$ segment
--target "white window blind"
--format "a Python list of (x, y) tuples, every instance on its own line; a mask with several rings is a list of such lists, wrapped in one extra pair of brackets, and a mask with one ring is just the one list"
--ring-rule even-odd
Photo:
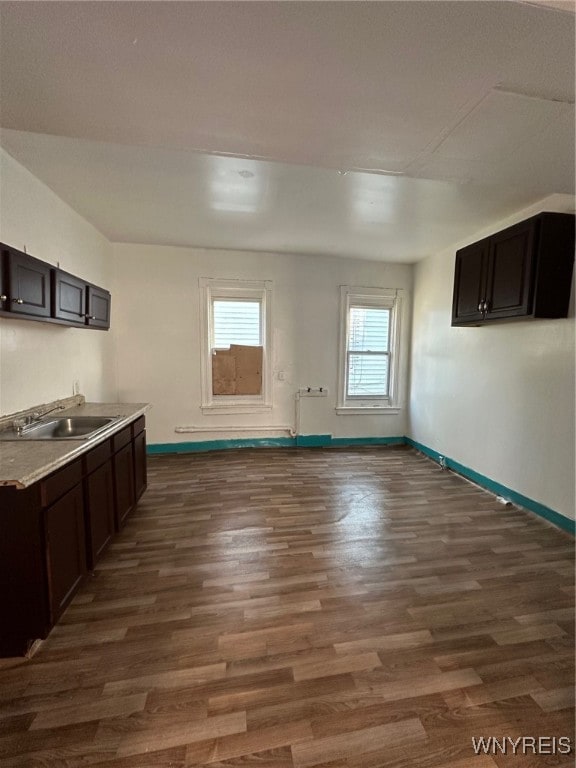
[(391, 309), (358, 306), (350, 306), (348, 325), (347, 354), (346, 397), (373, 398), (387, 397), (389, 393), (390, 324)]
[(212, 304), (213, 318), (213, 334), (212, 347), (220, 349), (228, 348), (231, 344), (254, 346), (261, 345), (261, 301), (214, 299)]

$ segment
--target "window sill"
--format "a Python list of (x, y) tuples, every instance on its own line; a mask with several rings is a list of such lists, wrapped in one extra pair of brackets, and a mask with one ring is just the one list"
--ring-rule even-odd
[(204, 405), (201, 406), (201, 410), (203, 414), (211, 414), (215, 415), (222, 414), (228, 414), (232, 415), (237, 414), (249, 414), (272, 411), (272, 405), (268, 404), (250, 403), (251, 404), (231, 403), (226, 405), (222, 404)]
[(393, 415), (397, 415), (401, 413), (401, 408), (388, 406), (340, 406), (335, 408), (337, 415), (368, 415), (372, 414)]

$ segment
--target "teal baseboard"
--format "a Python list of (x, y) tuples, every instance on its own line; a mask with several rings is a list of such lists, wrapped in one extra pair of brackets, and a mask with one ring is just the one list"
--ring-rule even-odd
[[(495, 481), (448, 457), (444, 456), (445, 466), (489, 491), (510, 500), (514, 504), (533, 512), (551, 523), (573, 535), (576, 535), (576, 521), (571, 519), (560, 513), (502, 484)], [(406, 436), (405, 443), (411, 446), (439, 463), (442, 454)]]
[(147, 447), (147, 454), (151, 455), (164, 454), (171, 454), (190, 453), (243, 448), (295, 447), (296, 443), (296, 439), (291, 437), (275, 437), (271, 438), (245, 438), (221, 440), (150, 444)]
[(405, 439), (403, 436), (379, 437), (334, 437), (328, 433), (324, 435), (297, 435), (295, 444), (299, 447), (334, 447), (357, 446), (386, 445), (401, 445), (405, 444)]
[(353, 446), (388, 445), (404, 445), (406, 441), (405, 437), (389, 436), (391, 437), (350, 437), (332, 438), (331, 446)]
[(332, 443), (332, 434), (320, 434), (318, 435), (297, 435), (295, 438), (295, 445), (299, 447), (329, 447)]
[(295, 437), (247, 438), (171, 443), (149, 444), (147, 448), (148, 455), (190, 453), (241, 448), (299, 447), (326, 447), (364, 445), (400, 445), (405, 444), (405, 438), (397, 436), (391, 437), (371, 437), (335, 438), (328, 434), (322, 435), (299, 435)]
[[(376, 437), (332, 437), (329, 433), (320, 435), (300, 435), (295, 437), (245, 438), (235, 439), (153, 444), (147, 446), (148, 455), (191, 453), (226, 450), (240, 448), (309, 447), (326, 447), (408, 445), (418, 450), (438, 463), (442, 454), (406, 436)], [(549, 522), (576, 536), (576, 521), (499, 483), (448, 457), (444, 456), (447, 468), (454, 471), (494, 494), (505, 497), (515, 504), (535, 513)]]

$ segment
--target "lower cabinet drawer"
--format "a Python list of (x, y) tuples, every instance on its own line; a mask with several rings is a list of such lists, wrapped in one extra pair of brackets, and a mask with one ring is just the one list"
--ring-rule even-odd
[(132, 433), (131, 426), (129, 425), (117, 433), (112, 436), (113, 450), (115, 452), (119, 451), (121, 448), (131, 442), (132, 438)]
[(76, 485), (81, 482), (82, 474), (82, 459), (78, 459), (58, 470), (48, 477), (41, 481), (41, 502), (44, 507), (48, 506)]
[(95, 447), (84, 456), (84, 464), (85, 472), (88, 473), (92, 472), (107, 461), (110, 457), (112, 453), (112, 449), (111, 440), (109, 439)]
[(141, 432), (145, 430), (145, 416), (141, 416), (132, 423), (132, 433), (134, 437), (141, 433)]

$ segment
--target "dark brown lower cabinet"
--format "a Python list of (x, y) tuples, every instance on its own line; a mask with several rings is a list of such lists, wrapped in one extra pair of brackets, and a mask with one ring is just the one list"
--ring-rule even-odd
[(134, 460), (135, 496), (137, 502), (147, 488), (147, 472), (146, 449), (146, 432), (142, 431), (135, 435), (133, 442)]
[(24, 489), (9, 487), (0, 487), (0, 656), (19, 656), (27, 651), (32, 640), (38, 637), (46, 637), (51, 627), (49, 615), (48, 594), (46, 587), (46, 571), (43, 515), (40, 498), (40, 482)]
[(115, 454), (113, 459), (114, 473), (114, 486), (116, 517), (116, 525), (118, 531), (124, 526), (127, 517), (135, 505), (133, 448), (132, 441), (122, 448)]
[(146, 463), (144, 418), (142, 417), (109, 438), (40, 481), (24, 489), (7, 486), (0, 487), (0, 656), (12, 656), (25, 654), (35, 639), (45, 638), (72, 599), (89, 570), (93, 569), (117, 530), (122, 526), (146, 486)]
[(46, 548), (47, 582), (48, 587), (51, 624), (55, 623), (68, 605), (87, 572), (86, 557), (86, 541), (84, 525), (84, 509), (82, 487), (78, 484), (44, 512)]
[(85, 480), (85, 492), (87, 527), (87, 545), (88, 566), (91, 571), (98, 560), (114, 537), (115, 531), (114, 498), (114, 492), (113, 469), (111, 460), (107, 459), (105, 463), (88, 475)]

